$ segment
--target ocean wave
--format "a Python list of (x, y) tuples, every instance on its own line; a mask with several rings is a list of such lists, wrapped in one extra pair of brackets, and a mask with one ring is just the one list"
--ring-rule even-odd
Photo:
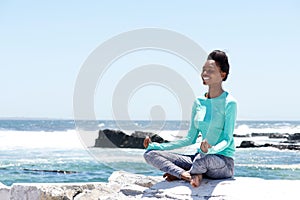
[(276, 169), (289, 169), (293, 170), (298, 169), (296, 170), (300, 169), (300, 164), (291, 164), (285, 165), (269, 164), (236, 164), (234, 165), (238, 167), (242, 167), (259, 168)]
[(52, 132), (36, 131), (0, 131), (0, 150), (25, 149), (36, 149), (40, 148), (53, 149), (82, 149), (84, 148), (76, 131), (74, 130), (67, 131), (56, 131)]

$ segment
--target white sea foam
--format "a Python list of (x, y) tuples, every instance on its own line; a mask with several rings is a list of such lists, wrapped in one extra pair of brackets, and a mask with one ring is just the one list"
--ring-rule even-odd
[(295, 164), (283, 165), (267, 164), (235, 164), (235, 166), (243, 167), (260, 168), (277, 169), (289, 169), (293, 170), (296, 169), (300, 169), (300, 164)]
[(68, 131), (56, 131), (52, 132), (34, 131), (0, 131), (0, 149), (6, 150), (11, 149), (28, 149), (32, 148), (63, 149), (82, 149), (83, 147), (76, 131), (74, 130), (70, 130)]
[(234, 132), (235, 134), (240, 135), (245, 135), (253, 133), (272, 133), (289, 134), (300, 133), (300, 128), (299, 124), (298, 126), (276, 126), (276, 124), (272, 125), (268, 125), (270, 126), (268, 127), (261, 128), (263, 127), (255, 128), (251, 128), (247, 125), (244, 124), (240, 125), (234, 130)]
[[(82, 134), (78, 134), (77, 130), (59, 131), (48, 132), (40, 131), (23, 131), (1, 130), (0, 133), (0, 150), (30, 148), (46, 148), (73, 149), (83, 149), (86, 147), (91, 147), (95, 144), (95, 140), (98, 136), (98, 131), (86, 131)], [(300, 132), (300, 126), (296, 126), (292, 128), (282, 128), (278, 129), (266, 128), (250, 128), (246, 125), (241, 125), (235, 129), (235, 133), (241, 135), (250, 134), (254, 132), (259, 133), (293, 133)], [(187, 130), (162, 130), (158, 131), (152, 130), (148, 130), (159, 135), (165, 139), (171, 141), (176, 140), (182, 137), (187, 134)], [(253, 137), (249, 138), (259, 144), (270, 143), (277, 143), (283, 139), (270, 139), (265, 136), (260, 137)], [(237, 147), (242, 141), (248, 139), (246, 138), (235, 138)], [(131, 133), (135, 131), (124, 131), (127, 133)], [(194, 147), (186, 149), (195, 149)]]
[(105, 127), (105, 124), (103, 123), (99, 123), (101, 124), (98, 124), (99, 129), (100, 128)]
[[(61, 131), (46, 132), (42, 131), (20, 131), (4, 130), (0, 130), (0, 149), (6, 150), (11, 149), (32, 149), (36, 148), (59, 149), (83, 149), (86, 147), (90, 147), (95, 144), (95, 140), (98, 136), (98, 131), (83, 131), (79, 132), (75, 130)], [(161, 131), (157, 133), (167, 140), (174, 140), (178, 138), (179, 131)], [(87, 136), (91, 135), (91, 138), (87, 137)], [(151, 131), (155, 133), (157, 132)]]

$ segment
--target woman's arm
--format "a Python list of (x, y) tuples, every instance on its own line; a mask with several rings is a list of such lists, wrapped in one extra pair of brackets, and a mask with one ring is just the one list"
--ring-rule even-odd
[(167, 143), (159, 143), (153, 142), (148, 144), (147, 150), (170, 150), (174, 149), (179, 148), (190, 145), (195, 143), (197, 139), (199, 131), (198, 130), (195, 126), (195, 121), (194, 119), (197, 112), (198, 106), (199, 105), (198, 100), (196, 100), (193, 105), (192, 112), (191, 120), (190, 123), (190, 127), (187, 136), (179, 140), (174, 141)]

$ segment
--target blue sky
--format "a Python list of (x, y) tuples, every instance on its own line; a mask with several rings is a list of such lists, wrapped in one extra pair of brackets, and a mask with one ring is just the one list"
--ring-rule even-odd
[[(84, 62), (93, 50), (110, 38), (124, 32), (142, 28), (153, 27), (175, 31), (184, 35), (195, 41), (207, 52), (217, 49), (226, 50), (230, 60), (231, 72), (229, 78), (223, 85), (238, 101), (238, 120), (300, 120), (300, 112), (299, 103), (300, 95), (298, 87), (299, 83), (300, 66), (298, 61), (300, 40), (300, 4), (297, 0), (277, 1), (249, 1), (245, 2), (229, 1), (161, 1), (49, 1), (5, 1), (0, 1), (0, 89), (1, 93), (0, 104), (0, 117), (63, 118), (73, 119), (73, 94), (77, 76)], [(153, 87), (148, 90), (142, 90), (133, 97), (129, 108), (132, 118), (145, 119), (149, 116), (149, 105), (156, 104), (149, 100), (167, 105), (166, 111), (168, 119), (175, 119), (179, 111), (176, 111), (176, 101), (172, 103), (166, 93), (160, 87)], [(99, 90), (108, 91), (113, 90), (114, 83), (103, 80), (104, 87), (99, 85), (95, 97), (95, 112), (99, 119), (111, 119), (110, 99), (99, 95)], [(115, 76), (120, 72), (117, 66), (127, 63), (143, 64), (143, 55), (137, 54), (121, 60), (110, 69), (108, 79)], [(150, 63), (153, 56), (157, 60), (166, 60), (169, 55), (150, 52), (150, 57), (145, 64)], [(205, 92), (206, 88), (200, 85), (196, 95), (201, 95)], [(173, 62), (180, 66), (179, 58), (172, 58)], [(163, 98), (158, 100), (157, 95)], [(185, 76), (189, 76), (189, 71)], [(194, 76), (191, 71), (190, 76)]]

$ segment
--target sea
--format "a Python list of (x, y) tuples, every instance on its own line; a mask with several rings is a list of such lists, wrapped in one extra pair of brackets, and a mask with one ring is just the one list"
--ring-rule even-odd
[[(145, 163), (143, 157), (144, 149), (120, 148), (99, 148), (93, 146), (94, 139), (98, 136), (98, 131), (102, 129), (108, 129), (121, 130), (129, 134), (133, 131), (143, 131), (151, 129), (154, 132), (159, 130), (157, 133), (161, 136), (168, 139), (172, 138), (175, 139), (183, 133), (186, 133), (189, 127), (189, 122), (183, 121), (167, 121), (163, 122), (159, 121), (155, 122), (145, 121), (116, 121), (110, 120), (88, 121), (60, 120), (4, 119), (0, 121), (0, 182), (8, 186), (14, 183), (29, 183), (33, 182), (40, 183), (48, 182), (55, 183), (80, 182), (107, 182), (110, 175), (115, 171), (121, 170), (133, 173), (155, 176), (162, 176), (162, 172)], [(282, 179), (291, 180), (300, 179), (300, 151), (292, 150), (281, 150), (270, 147), (264, 147), (262, 148), (237, 148), (235, 158), (235, 177), (256, 177), (264, 179)], [(300, 121), (237, 121), (234, 134), (247, 136), (252, 133), (257, 133), (262, 135), (261, 137), (235, 137), (236, 147), (244, 140), (253, 140), (259, 143), (270, 142), (278, 142), (283, 139), (270, 139), (264, 135), (270, 133), (289, 134), (300, 133)], [(186, 147), (181, 153), (189, 154), (194, 153), (193, 147)], [(88, 142), (83, 135), (89, 133), (95, 137)]]

